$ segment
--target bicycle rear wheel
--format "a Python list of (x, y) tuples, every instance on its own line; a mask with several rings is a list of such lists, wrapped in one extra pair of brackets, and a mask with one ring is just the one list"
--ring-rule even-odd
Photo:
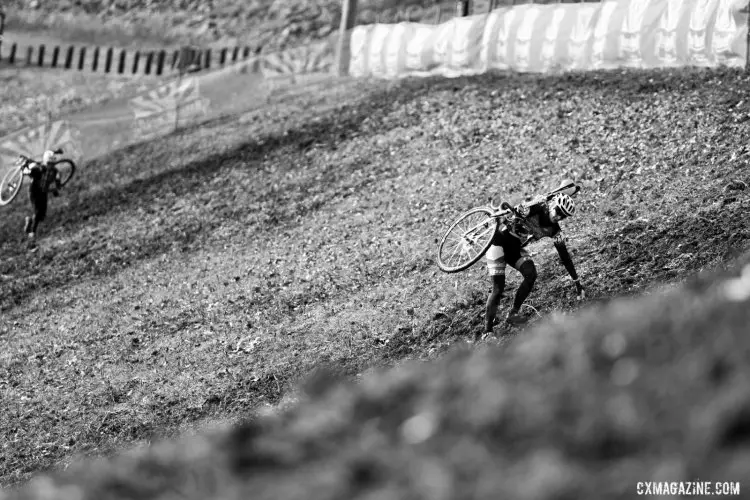
[(64, 186), (70, 181), (74, 174), (76, 169), (75, 163), (71, 160), (67, 159), (63, 159), (55, 163), (55, 166), (59, 172), (60, 176), (60, 185)]
[(482, 258), (490, 246), (498, 223), (497, 218), (492, 216), (493, 212), (489, 208), (477, 207), (463, 214), (452, 224), (443, 237), (438, 248), (437, 265), (443, 272), (452, 273), (466, 270)]
[(21, 167), (14, 167), (6, 173), (6, 174), (0, 182), (0, 206), (6, 205), (13, 201), (17, 195), (23, 183), (23, 175)]

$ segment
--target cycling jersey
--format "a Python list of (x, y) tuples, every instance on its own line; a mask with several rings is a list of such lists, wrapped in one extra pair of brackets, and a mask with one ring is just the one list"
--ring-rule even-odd
[(36, 162), (32, 162), (28, 168), (28, 174), (32, 181), (30, 189), (37, 192), (48, 193), (51, 189), (52, 184), (56, 182), (58, 174), (58, 170), (52, 165), (46, 166)]
[(516, 217), (509, 221), (507, 225), (503, 225), (496, 231), (486, 257), (488, 271), (491, 276), (504, 274), (507, 263), (517, 269), (530, 258), (524, 247), (528, 244), (546, 237), (553, 238), (555, 247), (565, 268), (573, 279), (577, 280), (577, 274), (570, 256), (559, 224), (552, 221), (549, 207), (545, 201), (537, 201), (530, 205), (520, 205), (515, 209), (524, 217), (520, 218)]
[(523, 242), (524, 246), (530, 242), (539, 240), (545, 237), (554, 237), (560, 233), (561, 229), (558, 223), (551, 220), (549, 208), (546, 202), (540, 202), (529, 206), (521, 205), (516, 209), (525, 217), (521, 218), (514, 218), (508, 228), (509, 233)]

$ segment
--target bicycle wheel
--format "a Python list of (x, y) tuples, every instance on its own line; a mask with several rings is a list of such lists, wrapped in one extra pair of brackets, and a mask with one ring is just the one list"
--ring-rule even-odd
[(0, 206), (8, 204), (14, 200), (20, 190), (23, 183), (23, 175), (21, 167), (15, 167), (8, 171), (0, 183)]
[(493, 212), (489, 208), (477, 207), (463, 214), (452, 224), (443, 237), (438, 248), (437, 265), (443, 271), (449, 273), (459, 272), (467, 269), (478, 261), (486, 252), (489, 248), (498, 223), (497, 218), (492, 216)]
[(55, 166), (58, 170), (60, 174), (60, 185), (64, 186), (68, 183), (75, 173), (76, 167), (75, 163), (71, 160), (67, 159), (63, 159), (55, 163)]

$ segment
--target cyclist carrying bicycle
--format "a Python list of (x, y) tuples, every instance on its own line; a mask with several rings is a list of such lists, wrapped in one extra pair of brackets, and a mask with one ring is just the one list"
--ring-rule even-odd
[(23, 168), (23, 174), (30, 176), (29, 197), (33, 214), (25, 218), (24, 231), (32, 241), (35, 239), (38, 225), (46, 219), (48, 200), (48, 192), (59, 197), (60, 183), (60, 174), (54, 164), (57, 160), (57, 155), (62, 154), (62, 149), (44, 151), (41, 163), (25, 158), (26, 163)]
[[(546, 237), (553, 238), (554, 245), (564, 266), (575, 284), (579, 299), (585, 297), (585, 291), (581, 284), (570, 255), (559, 222), (575, 214), (575, 205), (570, 195), (562, 192), (553, 196), (549, 202), (543, 197), (537, 197), (530, 202), (518, 205), (514, 209), (516, 216), (509, 219), (496, 230), (490, 247), (485, 256), (493, 287), (487, 300), (485, 322), (485, 334), (492, 334), (498, 306), (505, 287), (505, 267), (509, 264), (522, 274), (523, 280), (516, 293), (512, 307), (506, 318), (506, 322), (513, 325), (522, 324), (527, 320), (519, 314), (520, 308), (529, 295), (535, 283), (537, 276), (535, 264), (524, 247), (528, 244)], [(564, 180), (563, 184), (571, 182)]]

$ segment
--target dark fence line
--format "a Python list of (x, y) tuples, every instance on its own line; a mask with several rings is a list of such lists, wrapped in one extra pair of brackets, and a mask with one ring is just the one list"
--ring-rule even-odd
[(379, 23), (418, 22), (430, 24), (438, 24), (446, 22), (455, 17), (463, 17), (474, 14), (484, 14), (497, 8), (531, 3), (540, 4), (573, 3), (582, 3), (586, 1), (592, 1), (596, 2), (602, 0), (437, 0), (433, 2), (426, 2), (382, 9), (364, 8), (358, 10), (355, 25)]
[(143, 51), (89, 46), (47, 47), (43, 44), (36, 46), (20, 46), (13, 42), (6, 51), (0, 44), (0, 64), (4, 63), (19, 66), (55, 68), (123, 75), (148, 75), (159, 76), (171, 73), (181, 69), (191, 72), (218, 68), (248, 59), (260, 52), (247, 47), (208, 48), (204, 49), (185, 48), (173, 50)]
[[(90, 46), (56, 46), (48, 50), (44, 44), (37, 46), (20, 46), (15, 43), (9, 44), (0, 38), (0, 63), (31, 67), (46, 67), (124, 75), (147, 75), (160, 76), (181, 70), (190, 72), (220, 68), (230, 64), (245, 60), (260, 53), (260, 49), (253, 50), (249, 47), (202, 48), (184, 48), (175, 50), (141, 51)], [(369, 24), (375, 22), (389, 23), (407, 21), (434, 23), (444, 22), (455, 16), (484, 13), (499, 7), (529, 3), (579, 3), (585, 0), (439, 0), (427, 8), (411, 5), (404, 8), (389, 9), (370, 15), (358, 16), (356, 24)], [(4, 20), (0, 18), (1, 27)]]

